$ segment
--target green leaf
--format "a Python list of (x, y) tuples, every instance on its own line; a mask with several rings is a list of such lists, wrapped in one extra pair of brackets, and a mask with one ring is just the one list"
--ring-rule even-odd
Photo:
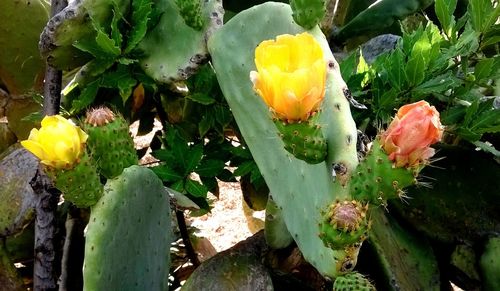
[(469, 0), (468, 11), (470, 15), (471, 24), (475, 31), (480, 32), (484, 32), (485, 27), (484, 26), (488, 22), (490, 14), (493, 10), (491, 0)]
[(246, 161), (241, 164), (234, 172), (233, 175), (236, 176), (243, 176), (249, 173), (256, 167), (257, 167), (255, 161), (251, 160), (252, 161)]
[(161, 166), (156, 166), (151, 168), (153, 171), (161, 180), (169, 182), (174, 182), (182, 179), (185, 177), (180, 174), (166, 165), (159, 165)]
[(429, 62), (429, 54), (432, 48), (432, 47), (425, 33), (414, 45), (410, 57), (405, 69), (408, 85), (415, 86), (421, 83), (425, 78), (425, 74), (426, 68)]
[(187, 175), (193, 171), (199, 163), (203, 155), (203, 144), (198, 144), (191, 147), (187, 147), (187, 151), (185, 146), (180, 147), (175, 145), (172, 146), (172, 150), (175, 156), (178, 160), (179, 165), (183, 170), (185, 175)]
[(187, 98), (203, 105), (209, 105), (214, 103), (215, 101), (215, 99), (211, 96), (207, 94), (201, 93), (192, 93), (194, 94), (187, 95), (186, 98)]
[(476, 81), (478, 81), (489, 78), (490, 75), (492, 71), (495, 60), (492, 58), (486, 58), (488, 59), (483, 59), (479, 61), (476, 65), (474, 70), (474, 74), (476, 79)]
[(94, 101), (98, 91), (98, 89), (100, 85), (100, 79), (98, 79), (88, 84), (81, 92), (80, 96), (72, 102), (71, 107), (72, 105), (72, 112), (79, 112), (84, 109), (88, 106)]
[[(181, 193), (184, 193), (185, 187), (185, 185), (184, 180), (180, 180), (170, 185), (170, 188)], [(199, 205), (198, 202), (197, 204)]]
[(199, 164), (194, 171), (199, 175), (203, 177), (214, 177), (220, 174), (224, 168), (225, 166), (225, 162), (221, 160), (203, 159)]
[(206, 114), (202, 116), (202, 118), (199, 123), (198, 126), (199, 135), (202, 137), (206, 135), (209, 130), (214, 127), (214, 121), (215, 121), (212, 115), (208, 115)]
[(165, 161), (168, 164), (170, 164), (177, 160), (176, 159), (171, 150), (164, 149), (160, 149), (152, 152), (152, 156), (161, 161)]
[(208, 190), (206, 186), (196, 181), (189, 179), (187, 179), (185, 183), (185, 190), (190, 194), (196, 197), (206, 197), (208, 192)]
[(361, 83), (361, 87), (365, 87), (368, 82), (369, 82), (370, 78), (369, 74), (370, 70), (370, 67), (366, 62), (361, 52), (360, 51), (358, 64), (357, 66), (356, 73), (359, 74), (366, 73), (366, 74), (362, 82)]
[(101, 86), (107, 88), (113, 89), (118, 88), (120, 95), (122, 97), (123, 105), (131, 95), (133, 88), (137, 85), (137, 80), (133, 76), (131, 72), (127, 66), (122, 65), (118, 65), (116, 71), (106, 72), (103, 76), (103, 80)]
[(434, 93), (443, 93), (451, 89), (461, 86), (463, 82), (461, 80), (454, 76), (452, 71), (447, 71), (445, 74), (439, 75), (419, 85), (412, 90), (412, 94), (415, 100), (419, 98), (419, 97)]
[(401, 92), (401, 89), (405, 84), (406, 80), (405, 71), (400, 68), (404, 68), (404, 54), (400, 48), (396, 48), (385, 60), (383, 65), (387, 72), (388, 76), (388, 80), (392, 87)]
[(352, 52), (349, 56), (340, 63), (340, 69), (341, 75), (344, 80), (348, 81), (352, 75), (356, 73), (358, 54), (358, 50)]
[(133, 0), (131, 5), (132, 11), (132, 21), (131, 19), (132, 28), (128, 35), (127, 44), (125, 50), (124, 49), (125, 54), (131, 52), (144, 37), (146, 34), (150, 17), (152, 10), (153, 0)]
[(455, 20), (453, 14), (456, 8), (457, 2), (457, 0), (436, 0), (435, 3), (435, 9), (436, 15), (438, 18), (445, 33), (449, 36), (451, 35)]
[(214, 109), (215, 109), (215, 120), (221, 125), (222, 129), (226, 128), (231, 122), (233, 120), (233, 116), (229, 108), (225, 106), (220, 105), (216, 105)]
[(115, 58), (121, 54), (121, 48), (116, 44), (114, 40), (107, 35), (97, 24), (93, 22), (95, 27), (97, 31), (97, 35), (95, 40), (97, 45), (98, 45), (101, 50), (103, 54), (110, 58)]
[(119, 23), (121, 19), (122, 21), (123, 16), (119, 11), (115, 3), (115, 7), (113, 7), (113, 15), (111, 25), (111, 37), (115, 43), (118, 47), (121, 47), (123, 42), (123, 38), (119, 28)]
[(219, 175), (217, 175), (217, 178), (222, 181), (225, 182), (237, 182), (237, 181), (234, 176), (232, 172), (231, 172), (227, 169), (223, 169)]

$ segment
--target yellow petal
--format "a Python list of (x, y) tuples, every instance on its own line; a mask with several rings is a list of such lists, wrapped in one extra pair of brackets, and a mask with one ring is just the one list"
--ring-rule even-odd
[(23, 140), (25, 141), (21, 141), (21, 145), (36, 156), (38, 158), (41, 160), (45, 159), (46, 158), (46, 154), (44, 150), (40, 144), (34, 141), (30, 140)]

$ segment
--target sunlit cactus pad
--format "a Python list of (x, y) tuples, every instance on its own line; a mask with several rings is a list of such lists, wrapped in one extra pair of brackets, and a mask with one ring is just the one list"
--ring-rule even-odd
[(84, 271), (84, 290), (167, 290), (167, 285), (170, 262), (169, 254), (171, 235), (171, 228), (169, 196), (161, 182), (153, 172), (147, 168), (136, 166), (131, 166), (115, 179), (108, 180), (104, 195), (92, 209), (90, 219), (85, 236), (86, 236)]

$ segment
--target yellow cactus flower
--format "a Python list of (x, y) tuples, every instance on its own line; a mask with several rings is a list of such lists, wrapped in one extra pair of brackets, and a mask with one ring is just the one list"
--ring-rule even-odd
[(86, 133), (73, 123), (73, 122), (58, 115), (44, 117), (41, 123), (41, 127), (39, 130), (35, 128), (31, 130), (30, 134), (27, 140), (21, 141), (22, 146), (39, 158), (43, 164), (56, 169), (71, 168), (77, 163), (84, 150), (84, 145), (88, 137)]
[(295, 35), (280, 35), (274, 40), (267, 40), (260, 43), (255, 51), (255, 62), (257, 70), (250, 73), (250, 78), (253, 83), (255, 90), (272, 110), (277, 118), (291, 122), (304, 121), (308, 119), (311, 114), (318, 110), (324, 97), (327, 65), (321, 47), (311, 34), (306, 33)]

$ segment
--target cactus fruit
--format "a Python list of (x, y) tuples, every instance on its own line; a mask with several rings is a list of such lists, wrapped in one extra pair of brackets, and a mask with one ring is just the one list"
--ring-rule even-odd
[(57, 188), (63, 193), (64, 199), (73, 203), (78, 207), (82, 208), (91, 206), (97, 203), (103, 192), (103, 187), (100, 181), (94, 161), (89, 157), (88, 153), (84, 152), (77, 163), (70, 169), (57, 169), (46, 166), (45, 170), (47, 174), (52, 180)]
[(320, 23), (324, 16), (326, 11), (326, 0), (291, 0), (290, 3), (293, 13), (293, 18), (296, 23), (300, 25), (306, 29), (310, 29), (319, 23)]
[(376, 205), (386, 205), (388, 199), (401, 198), (406, 198), (403, 188), (417, 183), (416, 177), (418, 173), (418, 169), (408, 168), (396, 168), (381, 147), (377, 138), (363, 161), (360, 162), (351, 179), (350, 186), (350, 191), (354, 198), (372, 203)]
[(285, 121), (279, 120), (275, 120), (275, 124), (280, 132), (280, 136), (284, 143), (285, 149), (299, 159), (311, 164), (316, 164), (324, 161), (327, 153), (327, 145), (322, 133), (321, 126), (317, 123), (319, 112), (310, 117), (307, 121), (294, 123), (288, 123)]
[(119, 175), (125, 168), (138, 163), (138, 160), (134, 146), (133, 140), (129, 133), (129, 128), (127, 123), (121, 115), (115, 114), (107, 107), (99, 107), (88, 111), (84, 122), (83, 127), (89, 136), (87, 143), (93, 157), (97, 163), (99, 171), (105, 178), (113, 178)]
[(188, 26), (198, 31), (202, 29), (204, 23), (204, 19), (202, 15), (202, 11), (201, 0), (176, 0), (175, 2), (184, 21)]
[(161, 83), (170, 83), (177, 80), (184, 80), (196, 72), (197, 67), (207, 59), (207, 51), (206, 40), (212, 34), (214, 30), (222, 26), (222, 19), (224, 12), (222, 8), (221, 0), (215, 0), (201, 1), (197, 0), (183, 1), (178, 2), (192, 2), (197, 1), (201, 2), (201, 9), (202, 19), (204, 26), (200, 31), (194, 29), (186, 24), (175, 4), (173, 0), (166, 1), (157, 1), (155, 9), (162, 15), (157, 25), (150, 31), (146, 35), (137, 47), (145, 56), (139, 60), (141, 66), (148, 76)]
[(328, 208), (327, 213), (324, 214), (324, 221), (320, 224), (321, 231), (320, 236), (325, 245), (333, 249), (342, 249), (347, 246), (363, 242), (367, 237), (370, 225), (367, 216), (368, 204), (363, 205), (359, 202), (353, 200), (351, 201), (338, 201), (332, 204)]
[(0, 83), (3, 83), (11, 95), (20, 95), (28, 93), (32, 91), (41, 91), (43, 83), (45, 64), (39, 54), (37, 44), (40, 34), (48, 20), (50, 8), (46, 0), (22, 0), (16, 1), (10, 0), (0, 1), (0, 48), (2, 57), (0, 57)]
[(353, 272), (337, 277), (334, 283), (333, 290), (338, 291), (375, 291), (376, 289), (368, 279), (361, 274), (356, 272)]
[(86, 233), (84, 271), (84, 290), (168, 290), (168, 277), (170, 261), (169, 254), (171, 239), (171, 228), (169, 196), (162, 183), (150, 169), (138, 166), (131, 166), (123, 171), (121, 175), (114, 179), (110, 179), (105, 186), (105, 193), (98, 203), (91, 208), (91, 214)]
[(244, 138), (281, 212), (287, 228), (306, 259), (322, 274), (334, 278), (341, 272), (336, 262), (343, 262), (347, 255), (345, 251), (333, 250), (325, 246), (319, 237), (319, 225), (322, 220), (320, 211), (336, 199), (343, 200), (349, 197), (348, 189), (340, 184), (332, 181), (330, 165), (340, 162), (347, 169), (346, 173), (350, 173), (357, 165), (356, 141), (356, 128), (350, 113), (349, 104), (342, 91), (346, 87), (340, 75), (339, 68), (332, 55), (325, 37), (317, 27), (309, 32), (316, 38), (324, 52), (324, 57), (328, 65), (325, 96), (319, 121), (324, 136), (328, 144), (327, 162), (311, 165), (290, 157), (278, 135), (277, 129), (269, 115), (269, 110), (263, 100), (256, 95), (248, 73), (255, 69), (254, 50), (262, 41), (272, 39), (282, 34), (294, 35), (305, 31), (294, 23), (290, 6), (282, 3), (267, 2), (239, 13), (230, 20), (209, 39), (208, 46), (220, 86)]

